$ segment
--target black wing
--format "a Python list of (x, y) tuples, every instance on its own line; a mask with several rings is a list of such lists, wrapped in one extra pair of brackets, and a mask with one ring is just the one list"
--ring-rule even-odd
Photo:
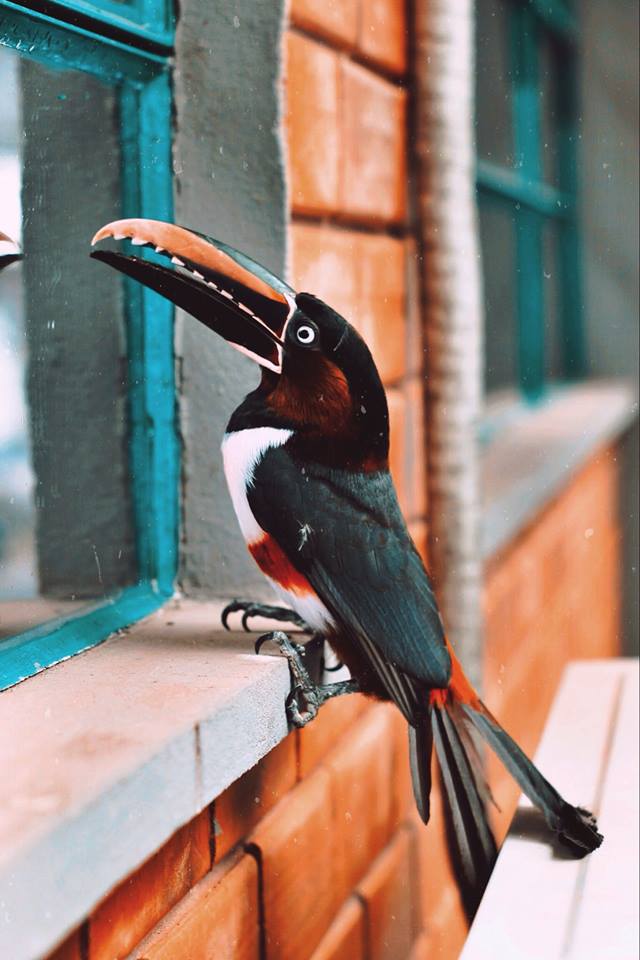
[(338, 622), (344, 626), (385, 688), (407, 715), (407, 690), (417, 685), (438, 688), (446, 687), (450, 674), (450, 658), (444, 642), (444, 631), (429, 578), (407, 532), (389, 472), (356, 473), (328, 468), (317, 464), (299, 464), (285, 447), (271, 448), (257, 466), (247, 498), (259, 526), (275, 538), (295, 567), (304, 574)]

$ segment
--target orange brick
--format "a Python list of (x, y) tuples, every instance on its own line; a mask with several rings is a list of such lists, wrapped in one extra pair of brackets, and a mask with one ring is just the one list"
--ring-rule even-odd
[(127, 956), (136, 943), (167, 913), (210, 868), (210, 811), (206, 809), (182, 828), (149, 860), (130, 877), (121, 883), (96, 909), (89, 920), (88, 960), (115, 960)]
[(387, 394), (387, 399), (389, 410), (390, 442), (390, 451), (389, 458), (390, 468), (402, 510), (406, 519), (410, 511), (410, 502), (407, 492), (407, 452), (408, 446), (406, 412), (406, 405), (403, 393), (396, 389), (388, 389)]
[(329, 774), (319, 767), (283, 799), (261, 822), (249, 839), (259, 852), (261, 863), (266, 960), (287, 960), (310, 955), (320, 942), (334, 915), (338, 901), (334, 881), (335, 866), (332, 851), (331, 799)]
[(412, 522), (409, 526), (409, 532), (420, 555), (428, 570), (429, 568), (429, 559), (428, 550), (429, 530), (428, 525), (425, 521), (419, 520)]
[(406, 6), (403, 0), (362, 0), (360, 23), (358, 38), (358, 47), (362, 54), (376, 63), (397, 74), (403, 73), (407, 66), (407, 39)]
[[(425, 826), (419, 819), (417, 812), (413, 814), (414, 819), (420, 896), (419, 909), (421, 924), (434, 939), (442, 938), (448, 932), (451, 940), (459, 944), (458, 954), (467, 934), (468, 925), (449, 855), (445, 829), (443, 805), (436, 762), (434, 758), (433, 769), (433, 785), (431, 795), (431, 815), (429, 824)], [(442, 958), (457, 957), (458, 953), (443, 953)], [(434, 950), (434, 957), (442, 955)]]
[(414, 944), (408, 960), (433, 960), (434, 957), (438, 957), (441, 955), (436, 953), (432, 946), (432, 942), (427, 932), (422, 932)]
[(409, 502), (409, 513), (411, 517), (423, 517), (427, 511), (427, 454), (424, 425), (424, 395), (422, 387), (422, 381), (416, 378), (405, 383), (404, 389), (407, 417), (407, 498)]
[(343, 161), (341, 170), (339, 206), (341, 213), (350, 218), (375, 222), (403, 222), (406, 211), (406, 92), (362, 67), (347, 60), (342, 60), (342, 88), (341, 141), (343, 145)]
[(403, 242), (384, 235), (360, 234), (357, 241), (358, 300), (353, 322), (369, 346), (384, 384), (392, 383), (400, 379), (405, 373), (407, 348), (405, 323), (406, 309), (406, 286), (405, 253)]
[(52, 953), (47, 956), (46, 960), (82, 960), (81, 943), (80, 930), (76, 930), (57, 947)]
[(296, 290), (308, 292), (320, 297), (351, 323), (358, 310), (358, 245), (359, 235), (355, 232), (300, 223), (295, 223), (291, 225), (290, 240), (292, 282)]
[(432, 927), (428, 932), (429, 942), (431, 950), (430, 957), (436, 957), (440, 960), (458, 960), (462, 951), (467, 936), (468, 930), (466, 923), (460, 912), (459, 899), (456, 890), (452, 886), (446, 888), (444, 895), (439, 904), (437, 914), (434, 915)]
[(408, 726), (406, 721), (399, 711), (393, 706), (389, 705), (388, 710), (393, 733), (393, 806), (392, 819), (395, 826), (402, 821), (413, 808), (414, 800), (413, 795), (409, 760), (408, 737)]
[(336, 891), (339, 900), (344, 899), (363, 876), (370, 862), (387, 841), (391, 833), (394, 800), (392, 783), (394, 735), (387, 705), (378, 704), (369, 708), (350, 732), (326, 758), (325, 764), (330, 773), (333, 816), (333, 856)]
[(324, 0), (320, 3), (316, 0), (292, 0), (290, 15), (294, 24), (309, 31), (328, 38), (339, 44), (352, 48), (356, 42), (358, 22), (358, 0)]
[(215, 847), (215, 858), (218, 862), (238, 841), (249, 833), (261, 819), (297, 781), (297, 755), (295, 734), (290, 734), (256, 765), (242, 776), (214, 801), (214, 812), (216, 828)]
[(317, 717), (307, 726), (297, 731), (298, 739), (298, 770), (300, 778), (304, 778), (324, 757), (327, 753), (346, 732), (365, 708), (367, 701), (365, 697), (359, 694), (341, 696), (323, 705)]
[(409, 834), (407, 830), (399, 830), (391, 843), (380, 855), (358, 887), (358, 892), (365, 902), (365, 921), (367, 929), (368, 957), (372, 960), (396, 960), (408, 957), (415, 937), (412, 877)]
[(186, 896), (131, 954), (130, 960), (219, 960), (226, 957), (235, 960), (259, 960), (258, 867), (252, 856), (238, 852), (220, 864)]
[(405, 262), (406, 280), (406, 300), (407, 306), (405, 323), (406, 327), (407, 359), (407, 374), (411, 376), (424, 377), (425, 369), (425, 349), (422, 325), (420, 273), (422, 269), (422, 261), (417, 250), (415, 239), (410, 236), (406, 242), (406, 258)]
[(311, 960), (364, 960), (365, 954), (364, 916), (361, 902), (352, 896), (342, 907), (317, 948), (312, 955)]
[(292, 209), (297, 212), (314, 213), (328, 213), (336, 210), (338, 202), (338, 167), (340, 159), (338, 111), (338, 56), (322, 45), (290, 32), (287, 39), (287, 77), (286, 84), (288, 148), (288, 158)]
[(384, 383), (394, 382), (403, 376), (406, 364), (406, 341), (404, 324), (406, 308), (406, 273), (404, 267), (404, 250), (402, 242), (391, 237), (297, 223), (291, 229), (292, 282), (297, 289), (313, 293), (323, 299), (356, 327), (369, 346)]

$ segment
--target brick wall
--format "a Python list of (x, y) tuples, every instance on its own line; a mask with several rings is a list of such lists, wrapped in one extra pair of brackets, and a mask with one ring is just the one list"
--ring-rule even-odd
[[(618, 514), (619, 467), (616, 448), (608, 448), (595, 455), (566, 488), (521, 535), (490, 563), (486, 576), (485, 599), (486, 623), (484, 693), (487, 703), (528, 754), (535, 750), (565, 663), (574, 658), (619, 656), (621, 646), (620, 623), (620, 535)], [(504, 833), (513, 812), (518, 790), (496, 760), (490, 759), (492, 789), (503, 812), (495, 819), (500, 837)]]
[[(411, 799), (404, 723), (395, 709), (352, 697), (326, 704), (312, 726), (292, 734), (184, 828), (132, 876), (125, 880), (57, 952), (54, 960), (113, 960), (127, 956), (147, 960), (447, 960), (457, 957), (467, 929), (446, 854), (440, 798), (436, 789), (429, 829), (419, 824)], [(356, 324), (372, 347), (388, 391), (392, 431), (392, 468), (406, 517), (419, 547), (425, 551), (427, 506), (422, 407), (422, 350), (416, 298), (414, 244), (408, 216), (406, 129), (407, 97), (404, 10), (399, 0), (291, 0), (291, 26), (286, 35), (288, 160), (291, 208), (290, 265), (294, 285), (323, 297)], [(618, 584), (615, 451), (607, 450), (593, 460), (529, 529), (488, 565), (485, 597), (487, 632), (484, 685), (488, 702), (527, 750), (534, 750), (564, 662), (574, 656), (605, 656), (618, 651)], [(491, 780), (502, 811), (495, 821), (503, 833), (518, 792), (492, 763)]]
[(290, 234), (290, 268), (294, 287), (318, 294), (349, 319), (368, 341), (387, 389), (392, 433), (391, 465), (403, 508), (419, 548), (426, 549), (426, 495), (422, 387), (422, 352), (416, 291), (413, 237), (408, 222), (407, 181), (408, 170), (407, 139), (406, 25), (404, 5), (396, 0), (293, 0), (291, 7), (292, 25), (286, 36), (286, 90), (291, 221)]
[(441, 839), (439, 797), (434, 798), (433, 828), (425, 832), (414, 814), (407, 758), (405, 725), (395, 709), (354, 697), (328, 704), (310, 728), (294, 732), (165, 844), (150, 860), (112, 892), (79, 930), (52, 955), (50, 960), (113, 960), (130, 956), (136, 960), (416, 960), (434, 956), (455, 956), (464, 936), (464, 924), (448, 922), (461, 912)]

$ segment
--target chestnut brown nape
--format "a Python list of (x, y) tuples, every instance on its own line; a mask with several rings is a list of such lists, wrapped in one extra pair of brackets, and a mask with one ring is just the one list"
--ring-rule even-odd
[(285, 373), (275, 379), (274, 387), (266, 399), (267, 406), (282, 418), (329, 435), (346, 435), (354, 429), (353, 402), (345, 375), (339, 367), (318, 352), (309, 355), (307, 362), (297, 365), (293, 375)]

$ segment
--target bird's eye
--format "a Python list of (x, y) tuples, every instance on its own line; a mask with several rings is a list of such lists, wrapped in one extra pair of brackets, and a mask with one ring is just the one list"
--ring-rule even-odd
[(296, 328), (295, 335), (298, 342), (299, 343), (304, 346), (308, 346), (314, 343), (317, 338), (317, 330), (312, 326), (308, 324), (302, 324)]

